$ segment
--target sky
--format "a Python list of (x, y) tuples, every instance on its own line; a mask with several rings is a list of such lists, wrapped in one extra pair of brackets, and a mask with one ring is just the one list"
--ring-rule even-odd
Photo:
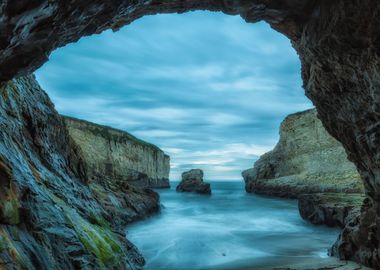
[(106, 31), (101, 34), (83, 38), (76, 43), (70, 44), (53, 52), (49, 61), (36, 72), (37, 79), (49, 95), (60, 113), (125, 130), (142, 139), (155, 144), (171, 156), (171, 180), (179, 180), (181, 172), (194, 168), (203, 168), (206, 180), (242, 180), (240, 171), (252, 167), (259, 156), (273, 148), (278, 140), (279, 125), (286, 115), (313, 107), (311, 103), (304, 95), (300, 73), (300, 62), (288, 39), (272, 29), (265, 23), (247, 24), (240, 17), (202, 11), (181, 14), (169, 14), (148, 16), (138, 20), (116, 32)]

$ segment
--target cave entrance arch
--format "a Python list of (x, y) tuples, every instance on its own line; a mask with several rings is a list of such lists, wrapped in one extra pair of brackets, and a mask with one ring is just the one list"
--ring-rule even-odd
[(77, 40), (82, 36), (98, 33), (108, 28), (117, 29), (143, 16), (163, 13), (199, 10), (221, 11), (227, 14), (239, 14), (248, 22), (266, 21), (274, 28), (287, 36), (300, 56), (302, 67), (302, 76), (306, 93), (316, 106), (320, 118), (328, 131), (344, 145), (349, 157), (356, 165), (363, 179), (367, 193), (371, 199), (363, 210), (363, 216), (360, 229), (362, 233), (357, 237), (348, 239), (338, 252), (341, 257), (358, 260), (372, 266), (380, 267), (380, 260), (376, 255), (379, 249), (379, 241), (372, 242), (370, 235), (378, 239), (376, 231), (380, 212), (380, 84), (379, 76), (380, 34), (380, 21), (377, 16), (380, 11), (380, 3), (372, 0), (336, 1), (315, 1), (283, 0), (279, 1), (257, 0), (248, 1), (238, 0), (206, 0), (172, 1), (160, 0), (146, 1), (142, 0), (109, 2), (98, 0), (87, 2), (76, 0), (69, 2), (63, 0), (51, 2), (52, 1), (7, 1), (0, 4), (2, 19), (0, 30), (0, 80), (4, 82), (17, 76), (30, 73), (47, 60), (47, 56), (56, 48)]
[[(288, 114), (311, 108), (311, 103), (303, 94), (299, 59), (287, 38), (271, 29), (266, 23), (247, 24), (239, 16), (228, 16), (219, 12), (198, 11), (184, 14), (169, 14), (145, 17), (115, 33), (110, 31), (83, 39), (74, 46), (68, 46), (53, 53), (49, 62), (36, 72), (39, 83), (51, 96), (61, 114), (72, 116), (129, 131), (138, 137), (162, 147), (171, 157), (171, 162), (179, 165), (172, 169), (172, 180), (180, 179), (183, 171), (198, 167), (204, 170), (208, 179), (241, 179), (241, 171), (251, 167), (255, 157), (259, 156), (272, 149), (277, 141), (279, 124)], [(173, 25), (180, 26), (167, 29)]]

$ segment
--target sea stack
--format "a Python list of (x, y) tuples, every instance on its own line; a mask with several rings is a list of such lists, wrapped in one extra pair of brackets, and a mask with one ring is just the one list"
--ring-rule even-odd
[(182, 173), (182, 180), (176, 188), (177, 193), (178, 192), (193, 192), (201, 194), (211, 194), (211, 188), (209, 183), (205, 183), (203, 180), (204, 172), (200, 169), (192, 169), (192, 170)]

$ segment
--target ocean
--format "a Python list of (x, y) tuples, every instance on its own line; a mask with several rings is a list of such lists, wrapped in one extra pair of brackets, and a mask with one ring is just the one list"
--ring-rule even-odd
[(302, 219), (299, 215), (296, 200), (282, 199), (245, 193), (243, 181), (215, 181), (211, 183), (212, 189), (212, 196), (207, 196), (189, 193), (177, 193), (174, 188), (179, 182), (171, 182), (172, 188), (168, 189), (158, 190), (161, 199), (162, 209), (160, 213), (150, 218), (133, 224), (127, 227), (126, 232), (127, 238), (133, 242), (141, 252), (146, 260), (145, 270), (191, 270), (202, 269), (206, 270), (231, 269), (263, 269), (272, 265), (277, 267), (291, 263), (310, 260), (328, 260), (327, 250), (335, 241), (339, 233), (338, 229), (312, 225)]

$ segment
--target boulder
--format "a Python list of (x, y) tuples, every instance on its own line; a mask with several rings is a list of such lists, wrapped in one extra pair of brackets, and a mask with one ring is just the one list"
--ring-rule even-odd
[(183, 173), (182, 176), (182, 180), (176, 188), (177, 193), (178, 192), (193, 192), (201, 194), (211, 194), (211, 188), (209, 183), (205, 183), (203, 180), (203, 171), (200, 169), (193, 169), (191, 170)]

